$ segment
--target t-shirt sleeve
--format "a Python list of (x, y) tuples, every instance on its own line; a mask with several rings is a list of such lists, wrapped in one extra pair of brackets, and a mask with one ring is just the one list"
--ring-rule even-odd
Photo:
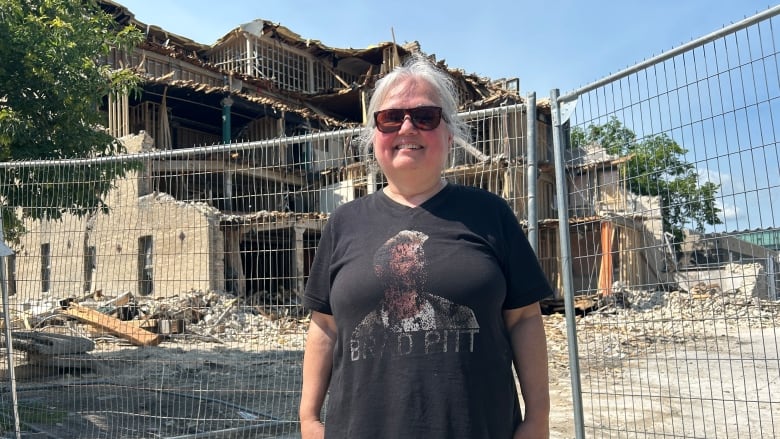
[(504, 214), (501, 217), (505, 239), (503, 240), (504, 244), (502, 266), (507, 284), (507, 294), (503, 305), (504, 309), (520, 308), (538, 301), (553, 294), (552, 289), (527, 238), (512, 211), (507, 204)]
[(305, 308), (326, 314), (332, 314), (330, 303), (331, 279), (331, 262), (333, 255), (333, 244), (334, 240), (333, 231), (333, 216), (323, 229), (319, 243), (312, 264), (308, 280), (307, 281), (303, 298), (303, 304)]

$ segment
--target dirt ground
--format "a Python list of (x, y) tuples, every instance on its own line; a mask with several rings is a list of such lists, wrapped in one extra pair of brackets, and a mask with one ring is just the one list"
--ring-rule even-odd
[[(650, 293), (633, 295), (626, 306), (604, 308), (577, 319), (578, 355), (585, 436), (605, 438), (668, 437), (712, 438), (723, 437), (780, 438), (780, 302), (761, 300), (736, 292), (697, 296), (682, 292)], [(545, 316), (550, 358), (552, 407), (551, 426), (553, 438), (575, 438), (571, 380), (566, 361), (565, 322), (562, 315)]]
[[(184, 341), (171, 340), (154, 347), (109, 349), (92, 353), (90, 362), (80, 361), (78, 370), (68, 367), (36, 371), (39, 377), (18, 380), (17, 389), (25, 428), (35, 433), (23, 437), (72, 438), (201, 438), (282, 437), (295, 429), (301, 369), (302, 351), (277, 350), (262, 352), (219, 344), (199, 344), (193, 346)], [(9, 397), (6, 392), (2, 401), (5, 406)], [(29, 370), (21, 369), (26, 376), (34, 373)]]
[[(253, 344), (238, 346), (199, 342), (194, 346), (185, 338), (169, 340), (156, 347), (137, 348), (109, 342), (91, 355), (94, 361), (76, 371), (65, 368), (41, 372), (50, 376), (20, 380), (17, 387), (21, 406), (37, 408), (39, 416), (23, 416), (28, 432), (23, 437), (38, 438), (189, 438), (298, 437), (296, 419), (300, 382), (302, 350), (275, 350), (256, 352)], [(551, 364), (552, 438), (574, 438), (570, 378), (566, 364)], [(6, 404), (7, 393), (2, 396)]]
[[(22, 437), (37, 438), (202, 438), (298, 437), (296, 420), (300, 383), (302, 352), (280, 350), (260, 352), (230, 348), (218, 345), (188, 349), (179, 342), (169, 341), (157, 347), (137, 348), (132, 347), (93, 354), (95, 359), (94, 370), (87, 368), (76, 374), (64, 369), (49, 377), (21, 380), (17, 388), (21, 406), (38, 408), (39, 416), (21, 416), (28, 420), (26, 427), (37, 433), (26, 432)], [(553, 438), (573, 437), (569, 379), (566, 373), (553, 373), (551, 384)]]
[[(270, 318), (266, 313), (243, 315), (237, 312), (219, 326), (192, 327), (188, 334), (173, 336), (158, 346), (137, 348), (112, 337), (93, 337), (97, 345), (86, 361), (64, 362), (48, 370), (25, 370), (16, 387), (26, 438), (297, 438), (297, 417), (305, 317)], [(605, 310), (578, 319), (578, 337), (586, 435), (610, 438), (648, 437), (646, 432), (654, 432), (657, 437), (733, 437), (770, 438), (780, 436), (780, 342), (779, 307), (739, 303), (730, 298), (730, 304), (676, 301), (672, 295), (656, 303), (643, 305), (635, 300), (633, 309)], [(552, 438), (574, 438), (573, 408), (564, 316), (558, 314), (545, 317), (549, 352)], [(10, 393), (5, 385), (0, 394), (0, 416), (6, 437), (13, 437), (8, 424)], [(697, 312), (695, 307), (704, 305), (719, 312)]]

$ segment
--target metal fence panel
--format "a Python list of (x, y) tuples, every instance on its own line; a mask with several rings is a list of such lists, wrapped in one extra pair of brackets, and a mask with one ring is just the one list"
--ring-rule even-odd
[[(18, 407), (21, 429), (57, 438), (222, 437), (292, 437), (298, 430), (297, 418), (304, 338), (309, 319), (299, 300), (324, 222), (336, 206), (380, 188), (383, 179), (355, 144), (356, 129), (265, 141), (164, 151), (146, 150), (150, 139), (142, 135), (124, 138), (129, 155), (104, 159), (0, 163), (0, 190), (7, 203), (3, 213), (21, 220), (5, 234), (14, 254), (4, 256), (9, 294), (3, 327), (10, 329), (11, 360), (0, 367), (10, 391), (0, 393), (0, 431), (14, 431), (12, 406)], [(450, 181), (482, 187), (504, 196), (524, 219), (525, 186), (520, 166), (527, 143), (524, 106), (518, 105), (463, 115), (473, 127), (474, 145), (454, 148), (445, 177)], [(122, 178), (107, 179), (121, 168)]]
[[(634, 437), (777, 437), (780, 433), (778, 263), (780, 204), (772, 198), (780, 185), (779, 115), (780, 73), (774, 10), (717, 35), (680, 48), (673, 56), (652, 60), (554, 101), (552, 114), (528, 112), (520, 105), (462, 114), (472, 127), (473, 145), (455, 147), (444, 176), (453, 182), (482, 187), (506, 198), (532, 236), (545, 272), (566, 301), (571, 325), (566, 332), (560, 315), (545, 317), (554, 380), (575, 374), (566, 390), (574, 392), (574, 424), (567, 405), (553, 436)], [(13, 254), (3, 254), (5, 282), (4, 345), (9, 361), (0, 367), (7, 389), (0, 394), (0, 430), (13, 431), (16, 412), (22, 428), (49, 437), (282, 437), (296, 434), (303, 341), (308, 319), (298, 302), (324, 221), (338, 205), (381, 188), (382, 176), (355, 143), (357, 131), (351, 130), (255, 142), (163, 151), (148, 151), (141, 136), (129, 140), (130, 155), (109, 159), (0, 163), (0, 191), (4, 198), (3, 215), (24, 218), (4, 233)], [(561, 158), (558, 181), (550, 162)], [(124, 178), (109, 178), (121, 167)]]
[(776, 9), (715, 35), (559, 99), (562, 109), (571, 112), (564, 141), (555, 146), (565, 158), (567, 193), (568, 216), (570, 247), (561, 250), (572, 259), (570, 295), (581, 314), (576, 321), (584, 427), (587, 437), (770, 438), (780, 437), (780, 307), (777, 298), (778, 247), (759, 245), (780, 229), (780, 205), (777, 195), (780, 184), (780, 67)]

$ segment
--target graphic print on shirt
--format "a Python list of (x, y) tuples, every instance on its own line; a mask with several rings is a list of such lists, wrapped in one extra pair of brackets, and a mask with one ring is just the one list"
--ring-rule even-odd
[(374, 358), (384, 355), (402, 355), (456, 352), (473, 352), (479, 327), (473, 311), (468, 307), (456, 304), (445, 298), (426, 291), (427, 273), (423, 244), (429, 237), (420, 231), (403, 230), (385, 242), (374, 254), (374, 270), (384, 289), (384, 295), (376, 310), (369, 313), (353, 331), (350, 342), (351, 357), (352, 361)]

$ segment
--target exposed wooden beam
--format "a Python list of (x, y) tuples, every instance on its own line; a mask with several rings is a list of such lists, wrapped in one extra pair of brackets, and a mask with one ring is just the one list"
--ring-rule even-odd
[(350, 88), (351, 86), (345, 81), (331, 68), (326, 64), (328, 63), (321, 63), (322, 66), (330, 73), (334, 76), (336, 80), (337, 80), (346, 88)]
[(125, 339), (138, 346), (153, 346), (159, 344), (163, 338), (144, 329), (99, 312), (89, 308), (71, 302), (70, 307), (61, 312), (77, 319), (97, 327)]

